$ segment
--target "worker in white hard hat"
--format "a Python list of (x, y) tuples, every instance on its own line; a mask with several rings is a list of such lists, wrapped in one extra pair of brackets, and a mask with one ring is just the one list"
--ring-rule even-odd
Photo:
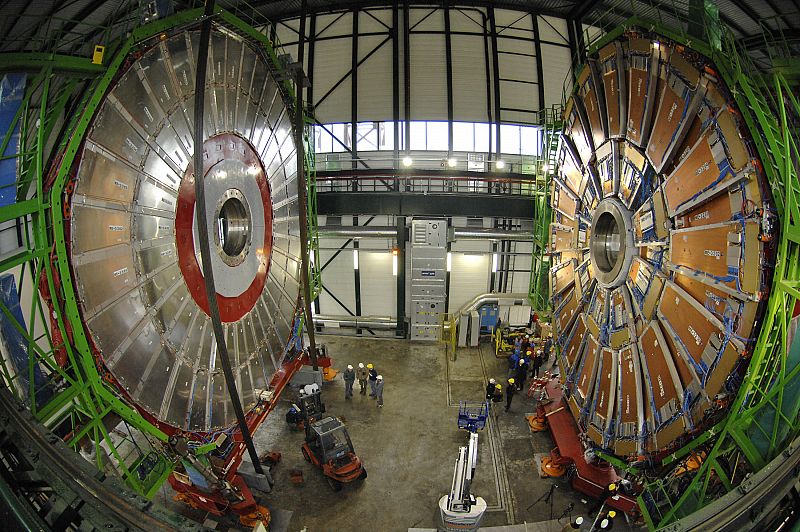
[(495, 384), (496, 386), (496, 381), (494, 378), (490, 378), (486, 387), (486, 400), (490, 402), (494, 394)]
[(368, 376), (371, 391), (370, 396), (374, 399), (377, 397), (376, 392), (376, 383), (378, 374), (372, 363), (368, 363), (367, 367), (369, 374), (369, 378)]
[(573, 520), (569, 523), (563, 527), (562, 532), (571, 532), (575, 530), (580, 530), (580, 529), (584, 522), (584, 518), (582, 516), (578, 516)]
[(377, 399), (378, 400), (377, 405), (381, 409), (383, 405), (383, 397), (384, 383), (382, 375), (377, 375), (376, 380), (375, 390)]
[(355, 381), (356, 374), (352, 365), (348, 365), (346, 370), (343, 373), (343, 377), (345, 384), (345, 400), (350, 399), (353, 395), (353, 385)]
[(359, 382), (361, 395), (366, 395), (367, 382), (369, 374), (368, 370), (363, 363), (359, 363), (356, 371), (356, 375)]

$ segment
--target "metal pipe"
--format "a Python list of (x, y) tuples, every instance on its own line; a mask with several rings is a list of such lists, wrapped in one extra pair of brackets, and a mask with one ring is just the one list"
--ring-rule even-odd
[[(378, 238), (393, 239), (397, 237), (397, 228), (385, 226), (351, 226), (344, 226), (340, 227), (328, 227), (320, 228), (319, 233), (320, 238), (347, 238), (351, 239), (370, 238)], [(530, 232), (511, 230), (491, 229), (453, 228), (453, 240), (475, 239), (498, 240), (531, 241), (535, 238)]]
[(333, 325), (342, 328), (356, 328), (383, 329), (397, 329), (397, 320), (391, 317), (377, 316), (348, 316), (326, 315), (315, 315), (314, 319), (316, 325)]
[(533, 233), (524, 231), (493, 229), (495, 228), (487, 229), (453, 228), (453, 240), (476, 239), (499, 240), (530, 241), (534, 241), (534, 237)]
[(486, 293), (478, 295), (466, 303), (454, 314), (459, 315), (463, 315), (477, 309), (486, 304), (499, 304), (504, 303), (509, 306), (529, 304), (528, 293)]
[(319, 228), (319, 236), (322, 238), (346, 238), (350, 239), (369, 238), (379, 238), (394, 239), (397, 235), (397, 227), (379, 226), (372, 227), (368, 226), (360, 226), (356, 227)]

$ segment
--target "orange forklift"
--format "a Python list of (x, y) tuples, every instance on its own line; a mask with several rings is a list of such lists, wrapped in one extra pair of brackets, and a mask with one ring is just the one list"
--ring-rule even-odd
[(304, 458), (315, 466), (322, 469), (323, 473), (332, 489), (337, 492), (341, 490), (344, 484), (367, 478), (367, 472), (361, 461), (356, 455), (346, 427), (339, 419), (332, 417), (328, 417), (306, 425), (306, 438), (302, 448)]

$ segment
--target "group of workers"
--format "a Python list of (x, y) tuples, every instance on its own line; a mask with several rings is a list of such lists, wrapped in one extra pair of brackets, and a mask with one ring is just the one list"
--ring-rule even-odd
[(359, 362), (357, 370), (350, 364), (343, 373), (343, 377), (345, 384), (345, 400), (353, 398), (353, 388), (356, 378), (360, 386), (360, 395), (366, 395), (367, 384), (369, 383), (370, 393), (370, 397), (377, 400), (377, 406), (381, 409), (384, 403), (383, 399), (384, 383), (383, 376), (379, 374), (372, 363), (365, 364)]
[(509, 357), (509, 366), (506, 385), (504, 394), (503, 386), (494, 379), (490, 379), (486, 387), (486, 400), (492, 402), (501, 402), (505, 394), (506, 403), (505, 412), (509, 411), (515, 393), (523, 390), (530, 369), (530, 378), (539, 377), (539, 372), (545, 361), (549, 359), (553, 344), (553, 338), (551, 332), (539, 349), (535, 349), (535, 341), (528, 335), (520, 336), (515, 339), (513, 354)]

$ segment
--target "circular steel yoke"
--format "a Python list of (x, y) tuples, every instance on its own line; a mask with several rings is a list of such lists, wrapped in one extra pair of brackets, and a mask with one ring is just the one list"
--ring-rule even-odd
[(592, 218), (590, 242), (591, 266), (599, 285), (604, 288), (613, 288), (623, 284), (627, 275), (636, 250), (634, 243), (632, 227), (632, 214), (618, 198), (611, 197), (603, 199), (594, 211)]

